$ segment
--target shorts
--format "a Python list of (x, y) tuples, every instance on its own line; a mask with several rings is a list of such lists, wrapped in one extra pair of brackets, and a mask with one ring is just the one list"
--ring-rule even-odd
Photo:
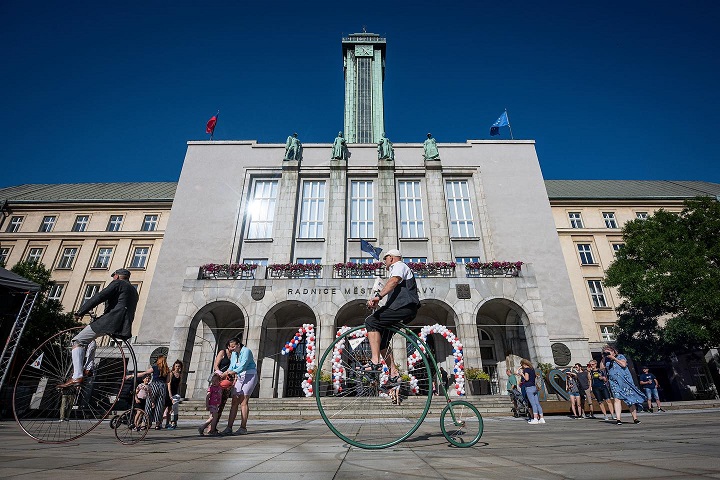
[(580, 393), (578, 392), (568, 392), (571, 397), (579, 397), (580, 395)]
[(207, 410), (212, 414), (217, 413), (219, 410), (219, 405), (209, 405)]
[(144, 410), (146, 405), (146, 399), (139, 399), (139, 401), (133, 403), (135, 408)]
[(252, 394), (258, 382), (257, 370), (249, 370), (241, 374), (238, 374), (236, 381), (232, 389), (232, 396), (237, 397), (242, 395), (246, 395), (248, 396)]
[(582, 390), (580, 392), (581, 397), (585, 400), (590, 404), (592, 404), (593, 398), (593, 392), (591, 388), (586, 388), (588, 389)]
[(598, 402), (601, 402), (612, 399), (609, 391), (607, 387), (606, 386), (602, 386), (600, 387), (593, 387), (592, 390), (593, 394)]
[(388, 328), (412, 321), (416, 317), (418, 309), (417, 305), (411, 304), (392, 311), (386, 305), (380, 308), (365, 319), (365, 325), (368, 332), (381, 332), (380, 350), (385, 350), (390, 344), (393, 334)]
[(656, 387), (650, 388), (645, 387), (647, 388), (644, 388), (645, 395), (649, 401), (650, 401), (654, 400), (659, 401), (659, 397), (658, 392)]

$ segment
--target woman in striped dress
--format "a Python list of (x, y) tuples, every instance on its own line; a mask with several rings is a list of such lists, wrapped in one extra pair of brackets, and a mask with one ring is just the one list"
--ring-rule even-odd
[[(163, 412), (165, 408), (165, 396), (167, 393), (167, 383), (169, 379), (170, 370), (167, 364), (166, 356), (160, 355), (156, 361), (155, 365), (152, 365), (148, 370), (135, 374), (139, 377), (143, 377), (147, 375), (152, 375), (150, 385), (149, 383), (150, 393), (147, 399), (145, 409), (149, 419), (149, 424), (155, 423), (155, 429), (158, 430), (162, 429), (161, 423), (162, 423)], [(130, 378), (134, 375), (127, 375)]]

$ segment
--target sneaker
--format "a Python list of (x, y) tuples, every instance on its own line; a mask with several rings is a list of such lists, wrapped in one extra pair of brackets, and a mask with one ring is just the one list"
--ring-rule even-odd
[(546, 422), (544, 418), (542, 416), (538, 421), (539, 424), (545, 424)]
[(230, 436), (234, 435), (233, 431), (231, 427), (227, 427), (226, 429), (221, 432), (220, 431), (221, 435)]
[(623, 423), (622, 421), (618, 420), (616, 420), (616, 425), (622, 425)]
[(594, 415), (593, 415), (586, 413), (585, 416), (585, 418), (594, 418)]
[(205, 428), (207, 428), (203, 425), (202, 425), (198, 427), (198, 432), (200, 436), (205, 435)]
[(240, 427), (237, 431), (236, 429), (235, 435), (245, 435), (248, 433), (246, 428)]
[(612, 414), (612, 418), (613, 420), (617, 420), (617, 418), (615, 414)]
[(661, 412), (665, 412), (665, 410), (661, 408), (658, 408), (658, 413)]
[(638, 424), (642, 422), (638, 419), (635, 419), (633, 420), (634, 424)]
[(597, 419), (597, 417), (593, 414), (591, 414), (590, 417), (587, 418), (593, 419)]
[(530, 424), (538, 424), (540, 423), (539, 420), (533, 418), (533, 419), (528, 421), (527, 423)]
[(611, 417), (610, 416), (606, 414), (605, 416), (604, 414), (604, 419), (605, 421), (609, 421)]

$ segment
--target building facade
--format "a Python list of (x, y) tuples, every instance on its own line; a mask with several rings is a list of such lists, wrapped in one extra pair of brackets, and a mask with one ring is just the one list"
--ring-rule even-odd
[[(142, 317), (150, 283), (168, 219), (176, 186), (175, 182), (147, 183), (25, 185), (0, 189), (0, 202), (2, 209), (0, 220), (0, 262), (10, 268), (20, 261), (40, 262), (50, 269), (55, 283), (49, 293), (50, 298), (60, 301), (66, 311), (74, 311), (111, 281), (110, 273), (122, 266), (132, 271), (131, 282), (139, 291), (138, 318)], [(139, 327), (139, 323), (134, 325), (134, 334)]]

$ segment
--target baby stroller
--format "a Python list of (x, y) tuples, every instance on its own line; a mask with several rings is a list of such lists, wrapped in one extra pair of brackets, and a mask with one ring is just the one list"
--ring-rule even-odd
[(512, 411), (515, 418), (522, 417), (529, 417), (530, 413), (529, 406), (527, 400), (523, 396), (521, 390), (514, 388), (508, 391), (513, 404)]

